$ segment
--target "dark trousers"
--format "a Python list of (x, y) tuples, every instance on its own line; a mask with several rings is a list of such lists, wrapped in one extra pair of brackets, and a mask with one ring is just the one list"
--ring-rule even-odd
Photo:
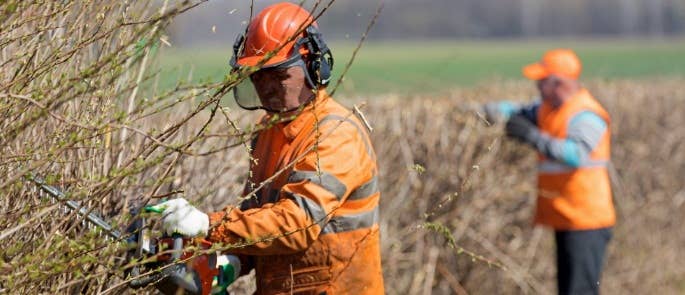
[(555, 235), (557, 255), (557, 270), (558, 294), (563, 295), (594, 294), (599, 294), (599, 284), (602, 267), (607, 245), (612, 236), (612, 228), (603, 228), (594, 230), (586, 230), (556, 231)]

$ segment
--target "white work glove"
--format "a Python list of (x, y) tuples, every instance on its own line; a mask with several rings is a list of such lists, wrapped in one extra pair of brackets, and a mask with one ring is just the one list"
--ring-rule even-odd
[(208, 215), (202, 212), (191, 205), (183, 197), (163, 202), (152, 207), (155, 211), (163, 214), (162, 221), (162, 226), (165, 232), (169, 235), (176, 233), (189, 237), (203, 236), (207, 234), (209, 226), (209, 220)]

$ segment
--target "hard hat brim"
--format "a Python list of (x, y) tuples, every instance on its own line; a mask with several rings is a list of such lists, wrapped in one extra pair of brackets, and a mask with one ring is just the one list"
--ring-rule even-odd
[(523, 76), (531, 80), (537, 81), (545, 78), (549, 76), (551, 74), (547, 70), (542, 64), (538, 63), (534, 63), (526, 66), (522, 69)]
[[(237, 66), (258, 66), (263, 60), (266, 56), (250, 56), (246, 57), (242, 57), (237, 60)], [(266, 67), (275, 66), (288, 60), (288, 58), (279, 55), (275, 55), (266, 61), (261, 67)]]

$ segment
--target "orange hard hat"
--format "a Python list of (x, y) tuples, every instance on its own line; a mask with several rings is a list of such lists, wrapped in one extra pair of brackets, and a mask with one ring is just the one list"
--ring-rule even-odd
[(545, 78), (550, 75), (554, 75), (577, 80), (581, 73), (582, 67), (581, 63), (575, 52), (569, 49), (553, 49), (544, 54), (541, 61), (528, 65), (523, 68), (523, 74), (526, 78), (537, 81)]
[(235, 62), (235, 66), (256, 66), (260, 64), (268, 53), (272, 52), (275, 54), (261, 65), (265, 67), (273, 66), (288, 60), (296, 53), (292, 51), (298, 50), (300, 55), (305, 55), (307, 51), (304, 46), (295, 46), (298, 39), (304, 37), (305, 29), (311, 25), (316, 26), (316, 23), (310, 13), (310, 12), (295, 4), (287, 2), (272, 5), (265, 8), (252, 20), (248, 27), (244, 42), (242, 42), (242, 52), (239, 53)]

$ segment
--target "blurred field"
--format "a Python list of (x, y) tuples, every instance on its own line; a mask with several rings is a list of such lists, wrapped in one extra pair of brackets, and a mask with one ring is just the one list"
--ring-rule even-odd
[[(445, 41), (365, 43), (349, 73), (341, 90), (347, 96), (389, 93), (437, 93), (446, 91), (456, 86), (471, 86), (488, 79), (519, 79), (521, 66), (538, 59), (545, 50), (557, 47), (568, 47), (576, 50), (584, 62), (584, 77), (606, 79), (663, 76), (685, 76), (685, 39), (589, 40), (563, 40), (499, 41)], [(159, 84), (164, 88), (173, 86), (178, 78), (188, 78), (190, 73), (193, 81), (219, 81), (228, 70), (228, 61), (231, 55), (231, 45), (228, 41), (225, 48), (164, 49), (161, 54), (160, 64), (163, 70)], [(336, 61), (334, 76), (335, 81), (349, 59), (356, 44), (352, 42), (335, 42), (331, 45)]]

